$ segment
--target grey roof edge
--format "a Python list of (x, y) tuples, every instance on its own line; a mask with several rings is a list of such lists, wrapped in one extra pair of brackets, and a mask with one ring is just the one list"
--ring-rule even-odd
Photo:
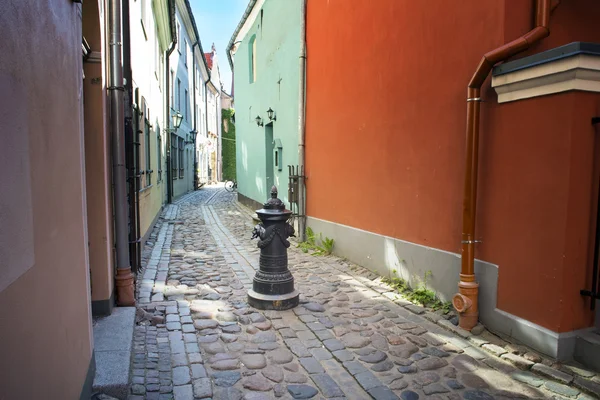
[(186, 7), (188, 13), (192, 24), (201, 55), (203, 61), (208, 74), (210, 80), (211, 73), (206, 59), (204, 55), (204, 53), (196, 23), (195, 19), (189, 0), (184, 0)]
[(236, 37), (247, 20), (249, 16), (257, 1), (258, 0), (250, 0), (247, 7), (231, 38), (226, 48), (227, 57), (233, 74), (233, 68), (234, 70), (233, 62), (230, 51), (233, 46)]
[(600, 44), (588, 42), (573, 42), (571, 43), (516, 60), (504, 63), (494, 67), (492, 75), (497, 76), (502, 75), (520, 70), (539, 65), (582, 54), (600, 56)]

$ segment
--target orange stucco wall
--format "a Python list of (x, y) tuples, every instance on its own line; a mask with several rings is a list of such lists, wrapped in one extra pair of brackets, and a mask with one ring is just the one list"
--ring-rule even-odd
[[(306, 126), (307, 212), (310, 216), (460, 254), (466, 111), (466, 86), (482, 54), (531, 29), (533, 2), (514, 0), (419, 2), (404, 0), (356, 1), (348, 8), (343, 0), (309, 0), (307, 14), (307, 99)], [(477, 238), (484, 238), (476, 257), (499, 265), (498, 308), (559, 332), (590, 326), (592, 315), (579, 293), (590, 275), (589, 250), (592, 195), (592, 145), (594, 136), (589, 119), (598, 113), (599, 95), (580, 93), (562, 94), (498, 105), (488, 80), (483, 86)], [(529, 50), (528, 55), (574, 41), (600, 41), (600, 31), (594, 28), (600, 14), (600, 8), (593, 0), (572, 0), (561, 5), (552, 16), (551, 37)]]
[[(1, 162), (5, 176), (17, 172), (26, 162), (30, 172), (27, 185), (31, 194), (31, 204), (19, 197), (10, 210), (3, 209), (2, 205), (23, 193), (19, 182), (11, 182), (0, 189), (0, 221), (6, 221), (7, 213), (18, 214), (28, 207), (32, 215), (32, 224), (3, 224), (0, 229), (16, 233), (30, 228), (34, 244), (25, 251), (31, 252), (22, 274), (0, 293), (0, 397), (4, 399), (78, 399), (82, 390), (92, 355), (92, 344), (85, 207), (81, 43), (81, 5), (69, 1), (47, 0), (27, 1), (3, 0), (0, 16), (0, 93), (0, 147), (12, 137), (25, 138), (27, 145), (13, 148)], [(11, 253), (0, 240), (0, 254)], [(5, 269), (7, 258), (1, 257), (0, 270)]]

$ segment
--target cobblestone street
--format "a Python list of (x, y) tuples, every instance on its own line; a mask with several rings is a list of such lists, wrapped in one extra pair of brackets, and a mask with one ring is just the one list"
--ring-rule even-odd
[(134, 336), (133, 374), (130, 399), (309, 399), (455, 399), (566, 398), (589, 399), (600, 384), (597, 374), (576, 368), (558, 367), (538, 355), (504, 341), (486, 331), (477, 336), (456, 328), (439, 314), (429, 312), (402, 299), (376, 275), (336, 257), (319, 257), (303, 253), (293, 244), (289, 250), (289, 265), (300, 293), (300, 307), (285, 311), (259, 311), (247, 306), (246, 295), (258, 266), (259, 250), (250, 238), (254, 224), (251, 211), (237, 203), (235, 194), (216, 187), (208, 187), (187, 195), (165, 209), (144, 251), (144, 271), (138, 283), (138, 318)]

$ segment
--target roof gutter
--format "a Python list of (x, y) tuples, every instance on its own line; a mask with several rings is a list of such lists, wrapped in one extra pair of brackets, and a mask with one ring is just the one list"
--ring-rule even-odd
[(231, 57), (231, 49), (234, 45), (235, 39), (246, 22), (249, 16), (257, 1), (258, 0), (250, 0), (248, 5), (244, 13), (233, 34), (226, 48), (226, 52), (231, 70), (233, 71), (233, 61)]

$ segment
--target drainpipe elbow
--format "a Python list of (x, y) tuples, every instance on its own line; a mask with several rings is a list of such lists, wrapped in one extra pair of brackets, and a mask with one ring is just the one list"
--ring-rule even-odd
[(547, 26), (538, 26), (531, 31), (524, 35), (523, 38), (527, 41), (528, 47), (533, 44), (549, 36), (550, 32)]

